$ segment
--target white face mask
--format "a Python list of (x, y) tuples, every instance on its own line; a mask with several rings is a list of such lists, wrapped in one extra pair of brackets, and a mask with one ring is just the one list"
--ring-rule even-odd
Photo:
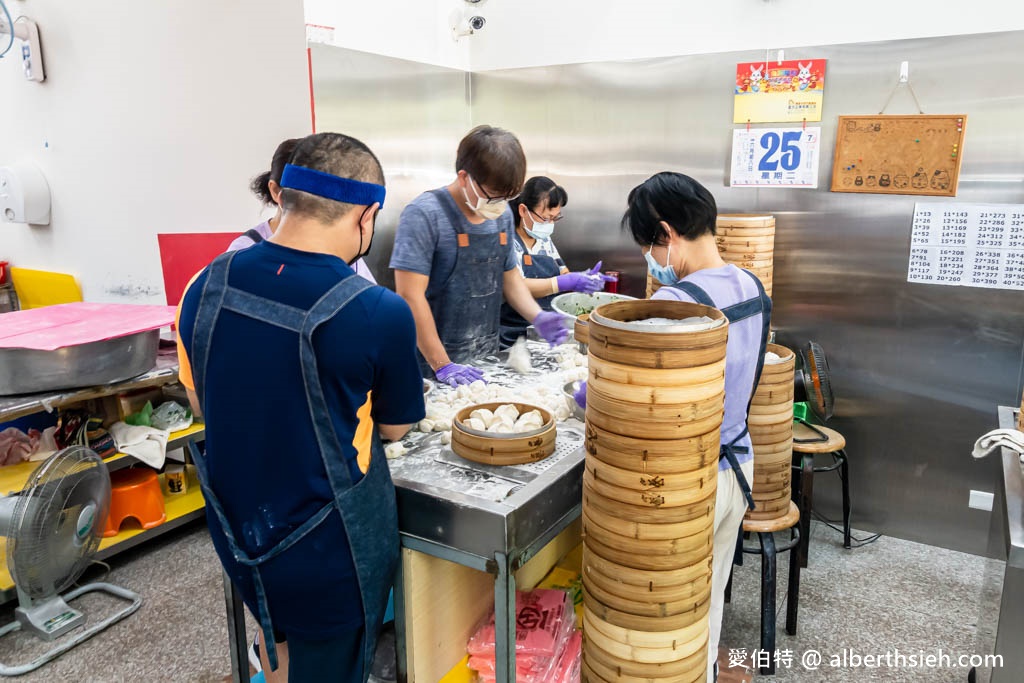
[(535, 220), (531, 212), (527, 209), (527, 213), (530, 214), (530, 218), (533, 222), (533, 224), (530, 228), (526, 228), (524, 222), (524, 228), (529, 235), (535, 239), (546, 239), (550, 238), (554, 230), (554, 222), (540, 222)]
[(498, 202), (489, 202), (478, 188), (470, 176), (469, 180), (473, 187), (474, 192), (477, 196), (477, 200), (475, 204), (470, 201), (465, 188), (463, 190), (466, 201), (466, 205), (479, 216), (487, 220), (494, 220), (498, 218), (507, 210), (508, 203), (505, 199)]

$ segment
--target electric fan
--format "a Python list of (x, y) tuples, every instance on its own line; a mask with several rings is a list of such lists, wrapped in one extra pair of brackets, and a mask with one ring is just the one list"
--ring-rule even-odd
[(105, 583), (93, 583), (76, 588), (63, 596), (59, 593), (72, 584), (88, 566), (97, 551), (110, 505), (111, 489), (107, 467), (93, 450), (75, 445), (55, 453), (36, 469), (21, 492), (0, 499), (0, 535), (5, 536), (7, 565), (16, 586), (19, 604), (15, 611), (16, 620), (0, 628), (0, 637), (21, 628), (44, 640), (51, 641), (85, 624), (86, 615), (68, 605), (69, 601), (91, 591), (103, 591), (131, 603), (127, 607), (82, 631), (23, 666), (10, 666), (0, 663), (0, 676), (20, 675), (37, 668), (137, 610), (141, 603), (139, 594)]
[[(823, 424), (833, 416), (835, 398), (832, 389), (828, 361), (821, 346), (813, 341), (809, 341), (805, 349), (800, 350), (797, 354), (798, 361), (795, 372), (795, 385), (794, 398), (795, 402), (806, 402), (810, 409)], [(827, 441), (829, 437), (803, 418), (796, 419), (818, 434), (818, 438), (801, 442)]]

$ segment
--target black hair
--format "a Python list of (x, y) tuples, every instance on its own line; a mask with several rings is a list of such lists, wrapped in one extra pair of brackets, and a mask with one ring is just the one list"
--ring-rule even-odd
[(509, 131), (486, 125), (480, 125), (470, 131), (461, 141), (458, 147), (455, 168), (456, 172), (464, 170), (471, 176), (478, 188), (483, 184), (489, 191), (500, 193), (495, 198), (499, 196), (508, 197), (520, 194), (525, 179), (526, 165), (525, 155), (518, 139)]
[(516, 227), (520, 227), (521, 219), (518, 209), (520, 205), (525, 204), (527, 208), (535, 213), (545, 208), (558, 208), (567, 205), (567, 194), (564, 188), (558, 185), (551, 179), (545, 176), (536, 176), (527, 180), (519, 196), (510, 202)]
[[(299, 141), (288, 163), (342, 177), (381, 185), (385, 183), (381, 164), (372, 151), (362, 142), (352, 137), (338, 133), (319, 133), (305, 137)], [(307, 215), (327, 224), (334, 222), (356, 207), (352, 204), (335, 201), (290, 188), (283, 188), (281, 196), (281, 204), (284, 211)]]
[(273, 155), (270, 170), (262, 173), (251, 180), (249, 188), (265, 205), (270, 205), (275, 203), (269, 187), (270, 180), (280, 184), (282, 174), (285, 166), (289, 161), (301, 138), (286, 139), (279, 144)]
[(717, 207), (714, 198), (706, 188), (691, 177), (676, 172), (660, 172), (631, 190), (627, 199), (628, 206), (621, 223), (623, 230), (629, 230), (638, 245), (666, 244), (666, 237), (659, 222), (664, 221), (680, 236), (691, 241), (705, 234), (715, 235), (716, 229)]

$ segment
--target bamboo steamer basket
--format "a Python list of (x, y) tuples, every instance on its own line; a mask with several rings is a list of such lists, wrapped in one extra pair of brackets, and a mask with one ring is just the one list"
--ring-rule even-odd
[[(652, 557), (688, 558), (689, 554), (696, 550), (702, 550), (706, 548), (708, 542), (713, 536), (713, 525), (709, 528), (692, 535), (673, 539), (638, 539), (618, 534), (605, 528), (594, 522), (588, 511), (583, 511), (582, 518), (585, 537), (595, 539), (608, 546), (629, 552), (643, 553)], [(693, 561), (698, 561), (702, 558), (698, 555)]]
[(600, 428), (610, 431), (615, 430), (624, 435), (636, 438), (665, 439), (684, 439), (708, 433), (720, 426), (724, 409), (724, 392), (712, 398), (688, 403), (657, 405), (644, 405), (611, 399), (596, 390), (592, 391), (588, 382), (586, 412), (587, 420)]
[[(724, 359), (729, 324), (721, 311), (707, 306), (687, 302), (663, 300), (637, 300), (603, 304), (590, 313), (589, 354), (601, 360), (644, 368), (689, 368), (712, 364)], [(695, 316), (708, 316), (718, 324), (714, 328), (694, 331), (662, 332), (641, 329), (622, 329), (623, 324), (650, 318), (684, 319)]]
[(648, 270), (646, 278), (646, 298), (650, 299), (654, 292), (661, 288), (663, 285), (654, 278)]
[(575, 341), (586, 346), (589, 342), (589, 313), (578, 316), (574, 324), (573, 334)]
[(706, 486), (707, 497), (687, 505), (671, 507), (655, 507), (648, 505), (634, 505), (615, 500), (601, 494), (588, 483), (588, 477), (584, 476), (583, 483), (583, 505), (594, 507), (609, 515), (616, 515), (628, 521), (649, 524), (678, 524), (709, 516), (713, 518), (717, 488), (717, 476), (713, 485)]
[(595, 495), (637, 507), (660, 508), (668, 508), (686, 506), (694, 504), (702, 505), (704, 500), (717, 488), (718, 464), (712, 464), (707, 470), (710, 474), (697, 476), (695, 483), (688, 488), (670, 490), (660, 488), (638, 489), (622, 487), (596, 478), (592, 467), (585, 467), (583, 481)]
[(584, 588), (597, 602), (606, 607), (636, 616), (656, 618), (661, 617), (669, 617), (691, 613), (708, 600), (711, 592), (711, 581), (695, 587), (694, 595), (676, 600), (667, 600), (651, 595), (646, 595), (639, 599), (633, 596), (623, 597), (610, 590), (606, 590), (599, 580), (595, 580), (595, 574), (587, 574), (582, 579)]
[(473, 430), (465, 424), (473, 410), (482, 409), (493, 410), (506, 403), (497, 402), (468, 406), (457, 413), (452, 425), (452, 450), (462, 457), (475, 462), (491, 465), (512, 465), (539, 461), (551, 455), (555, 449), (556, 428), (552, 414), (544, 408), (521, 403), (512, 403), (522, 414), (536, 409), (545, 421), (541, 429), (523, 434), (487, 434)]
[(661, 440), (650, 440), (619, 435), (589, 423), (586, 428), (585, 447), (588, 454), (608, 464), (628, 470), (645, 471), (662, 469), (678, 472), (701, 468), (718, 458), (720, 446), (720, 429), (685, 439)]
[(598, 618), (618, 626), (629, 629), (645, 631), (667, 631), (679, 629), (702, 622), (706, 622), (710, 604), (710, 597), (703, 602), (695, 605), (692, 610), (668, 616), (642, 616), (629, 613), (604, 605), (585, 589), (583, 595), (584, 605), (588, 606)]
[(692, 643), (697, 643), (700, 647), (700, 641), (708, 625), (699, 623), (681, 629), (666, 631), (641, 631), (622, 628), (601, 619), (584, 604), (583, 609), (583, 620), (585, 635), (590, 632), (598, 631), (608, 638), (613, 639), (617, 642), (645, 649), (672, 649), (679, 652), (685, 652), (693, 647)]
[(710, 556), (693, 565), (672, 570), (649, 570), (626, 566), (600, 555), (600, 549), (596, 550), (584, 541), (582, 567), (584, 572), (596, 572), (611, 580), (656, 593), (674, 594), (693, 584), (699, 584), (710, 580), (712, 569), (712, 560)]
[[(595, 484), (606, 484), (636, 492), (688, 492), (687, 496), (696, 493), (695, 501), (702, 500), (709, 495), (709, 485), (712, 489), (711, 479), (717, 481), (718, 463), (712, 461), (700, 469), (683, 472), (665, 470), (641, 471), (620, 468), (600, 461), (595, 458), (587, 458), (585, 462), (585, 471), (590, 473)], [(595, 487), (594, 492), (601, 493), (600, 488)]]
[(706, 538), (706, 542), (698, 547), (687, 549), (678, 553), (646, 556), (630, 550), (623, 550), (604, 541), (614, 541), (619, 539), (587, 534), (585, 538), (585, 545), (596, 554), (616, 564), (635, 569), (650, 571), (682, 570), (700, 565), (703, 560), (711, 554), (712, 546), (710, 535)]
[(775, 220), (773, 215), (767, 214), (739, 213), (721, 213), (717, 215), (716, 224), (717, 228), (736, 229), (736, 228), (746, 230), (762, 228), (769, 228), (774, 230), (775, 226)]
[[(635, 387), (650, 388), (675, 388), (681, 385), (701, 384), (713, 381), (725, 380), (725, 360), (724, 355), (720, 360), (708, 364), (682, 368), (654, 369), (609, 361), (596, 357), (589, 359), (588, 365), (590, 377)], [(792, 386), (792, 376), (789, 382)]]
[(650, 677), (656, 680), (674, 680), (706, 667), (707, 660), (699, 661), (700, 656), (706, 654), (709, 632), (705, 624), (702, 629), (696, 629), (684, 639), (677, 639), (674, 646), (652, 648), (622, 642), (618, 632), (608, 633), (617, 627), (602, 620), (591, 611), (584, 610), (583, 618), (586, 649), (584, 656), (589, 655), (604, 666), (622, 675), (643, 677)]
[[(589, 505), (587, 513), (592, 522), (623, 537), (640, 540), (670, 540), (690, 536), (713, 529), (713, 518), (703, 515), (687, 521), (672, 523), (651, 523), (637, 522), (616, 516), (595, 505)], [(613, 503), (608, 507), (614, 507)]]
[(584, 635), (584, 644), (580, 672), (582, 683), (696, 683), (703, 680), (695, 669), (691, 674), (679, 675), (663, 674), (656, 676), (634, 676), (624, 673), (620, 667), (610, 666), (594, 659), (592, 654), (589, 659), (586, 647), (586, 639)]
[(795, 366), (795, 354), (788, 348), (775, 344), (769, 344), (765, 350), (779, 356), (782, 360), (777, 363), (765, 364), (760, 381), (756, 389), (748, 420), (754, 455), (754, 474), (751, 491), (755, 502), (755, 510), (746, 512), (746, 518), (764, 520), (787, 514), (791, 492), (792, 436), (793, 404), (793, 377)]
[[(710, 590), (711, 580), (710, 571), (704, 577), (696, 579), (690, 583), (667, 587), (657, 588), (650, 586), (637, 586), (617, 580), (616, 577), (606, 575), (590, 565), (584, 578), (591, 585), (595, 585), (606, 593), (639, 605), (667, 604), (676, 603), (683, 600), (699, 598)], [(595, 597), (611, 606), (616, 606), (596, 594)]]
[(775, 223), (774, 217), (770, 215), (746, 214), (720, 214), (716, 221), (716, 240), (721, 256), (726, 262), (751, 271), (760, 280), (768, 295), (772, 295)]

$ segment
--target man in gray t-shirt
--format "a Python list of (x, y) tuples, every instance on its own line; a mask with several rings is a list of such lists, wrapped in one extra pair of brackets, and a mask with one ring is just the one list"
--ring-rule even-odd
[(568, 334), (560, 314), (542, 311), (526, 286), (512, 250), (513, 219), (507, 205), (521, 191), (525, 178), (526, 160), (518, 140), (510, 132), (488, 126), (477, 126), (460, 142), (456, 162), (457, 177), (450, 185), (423, 193), (403, 210), (398, 226), (390, 267), (395, 270), (396, 291), (408, 302), (416, 322), (421, 373), (454, 386), (482, 379), (482, 373), (471, 365), (478, 358), (497, 352), (502, 297), (538, 330), (551, 343), (561, 342)]

